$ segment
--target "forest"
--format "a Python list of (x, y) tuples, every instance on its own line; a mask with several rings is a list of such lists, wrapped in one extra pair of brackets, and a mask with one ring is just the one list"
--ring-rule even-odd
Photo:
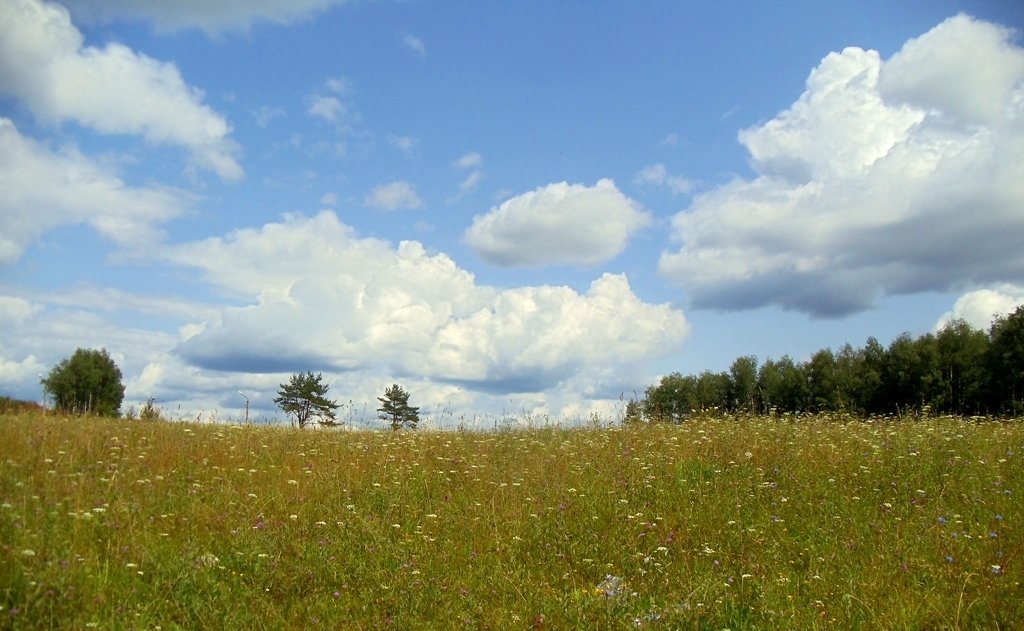
[(905, 332), (885, 347), (872, 336), (860, 349), (847, 344), (837, 351), (823, 348), (801, 363), (788, 356), (759, 362), (755, 356), (737, 357), (726, 372), (705, 371), (697, 375), (670, 374), (646, 389), (644, 398), (627, 403), (626, 422), (680, 422), (696, 412), (806, 413), (843, 412), (867, 416), (913, 413), (940, 413), (966, 416), (985, 415), (1019, 415), (1024, 413), (1024, 305), (1009, 314), (995, 319), (988, 332), (976, 329), (963, 320), (953, 320), (937, 332), (914, 337)]

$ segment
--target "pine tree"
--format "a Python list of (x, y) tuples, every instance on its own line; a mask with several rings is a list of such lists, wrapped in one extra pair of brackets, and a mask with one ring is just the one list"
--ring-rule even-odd
[(377, 410), (381, 419), (390, 423), (392, 430), (397, 431), (405, 426), (415, 429), (419, 420), (418, 412), (420, 408), (410, 406), (408, 402), (410, 394), (397, 384), (395, 384), (385, 390), (384, 397), (377, 397), (382, 405)]
[(339, 406), (332, 400), (325, 398), (330, 385), (322, 383), (322, 374), (314, 375), (310, 372), (293, 374), (288, 384), (281, 384), (278, 396), (274, 401), (282, 411), (288, 414), (293, 414), (300, 428), (304, 428), (308, 423), (316, 419), (322, 425), (332, 426), (336, 424), (334, 410)]

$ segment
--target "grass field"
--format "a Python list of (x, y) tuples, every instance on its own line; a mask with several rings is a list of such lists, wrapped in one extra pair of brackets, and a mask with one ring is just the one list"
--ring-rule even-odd
[(352, 432), (47, 417), (21, 413), (0, 418), (0, 628), (142, 629), (382, 628), (913, 629), (1024, 629), (1024, 423), (938, 418), (866, 422), (825, 417), (696, 419), (682, 425), (476, 432)]

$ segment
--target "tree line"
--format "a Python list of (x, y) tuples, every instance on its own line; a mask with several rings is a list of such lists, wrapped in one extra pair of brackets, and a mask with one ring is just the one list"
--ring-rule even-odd
[(937, 332), (913, 338), (905, 332), (885, 347), (872, 336), (861, 349), (846, 344), (837, 352), (823, 348), (803, 363), (786, 356), (760, 363), (754, 355), (735, 358), (727, 372), (705, 371), (695, 376), (672, 373), (646, 389), (644, 398), (627, 403), (626, 421), (677, 422), (698, 411), (745, 412), (764, 414), (781, 413), (846, 412), (867, 416), (927, 411), (969, 416), (995, 414), (1020, 415), (1024, 412), (1024, 304), (1009, 315), (996, 318), (987, 332), (974, 328), (962, 320), (953, 320)]

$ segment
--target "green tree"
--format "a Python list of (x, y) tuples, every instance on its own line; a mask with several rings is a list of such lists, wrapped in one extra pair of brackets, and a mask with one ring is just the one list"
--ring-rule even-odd
[(729, 372), (730, 380), (729, 389), (730, 407), (735, 410), (753, 411), (755, 407), (755, 399), (757, 387), (757, 358), (753, 356), (742, 356), (733, 361)]
[(419, 408), (408, 404), (410, 394), (398, 385), (395, 384), (385, 390), (384, 397), (377, 397), (382, 405), (377, 410), (381, 419), (390, 423), (392, 430), (397, 431), (405, 426), (415, 429), (419, 420)]
[(767, 359), (759, 370), (757, 385), (763, 411), (768, 412), (772, 410), (794, 412), (806, 410), (809, 394), (809, 390), (803, 366), (795, 363), (787, 354), (777, 360)]
[(927, 334), (915, 340), (908, 333), (903, 333), (892, 342), (886, 351), (882, 374), (882, 388), (885, 411), (918, 410), (932, 402), (935, 389), (940, 379), (940, 370), (934, 336)]
[(863, 349), (858, 351), (853, 382), (855, 387), (853, 400), (856, 408), (864, 414), (878, 413), (888, 411), (889, 407), (885, 399), (885, 390), (883, 382), (883, 375), (887, 357), (886, 350), (874, 336), (868, 338)]
[(82, 414), (90, 413), (106, 416), (118, 416), (124, 396), (124, 388), (121, 371), (105, 349), (96, 350), (78, 348), (71, 357), (60, 362), (42, 381), (45, 390), (51, 398), (55, 408), (64, 412)]
[(858, 407), (857, 395), (860, 388), (859, 372), (859, 364), (862, 360), (861, 353), (853, 348), (851, 344), (847, 343), (835, 354), (834, 372), (836, 391), (837, 389), (838, 411), (864, 411)]
[(679, 423), (699, 407), (697, 392), (697, 378), (691, 375), (684, 376), (676, 372), (662, 377), (658, 385), (646, 388), (643, 406), (644, 415), (650, 422), (662, 422)]
[(1012, 314), (997, 318), (993, 323), (990, 330), (989, 366), (995, 405), (1006, 412), (1014, 414), (1024, 413), (1024, 305), (1020, 305)]
[(778, 364), (769, 357), (759, 367), (756, 386), (759, 411), (763, 414), (768, 414), (778, 409), (780, 401), (781, 383), (782, 376)]
[(809, 392), (810, 411), (838, 411), (842, 406), (836, 371), (836, 358), (830, 349), (823, 349), (816, 352), (805, 366)]
[(322, 382), (322, 374), (314, 375), (308, 372), (293, 374), (288, 384), (281, 384), (278, 394), (274, 401), (284, 413), (294, 415), (299, 428), (303, 428), (309, 423), (315, 421), (322, 425), (329, 426), (337, 425), (334, 410), (339, 407), (333, 400), (325, 398), (330, 386)]
[(979, 414), (985, 407), (985, 397), (987, 386), (986, 360), (989, 352), (989, 336), (984, 332), (973, 328), (966, 321), (958, 319), (947, 323), (936, 335), (936, 343), (941, 374), (939, 386), (936, 392), (936, 402), (932, 405), (938, 410), (960, 414)]
[(728, 373), (705, 370), (698, 376), (696, 384), (697, 406), (701, 411), (719, 410), (724, 412), (729, 406), (730, 377)]
[(623, 424), (637, 424), (643, 422), (643, 415), (640, 403), (634, 398), (629, 400), (626, 404), (623, 417)]

